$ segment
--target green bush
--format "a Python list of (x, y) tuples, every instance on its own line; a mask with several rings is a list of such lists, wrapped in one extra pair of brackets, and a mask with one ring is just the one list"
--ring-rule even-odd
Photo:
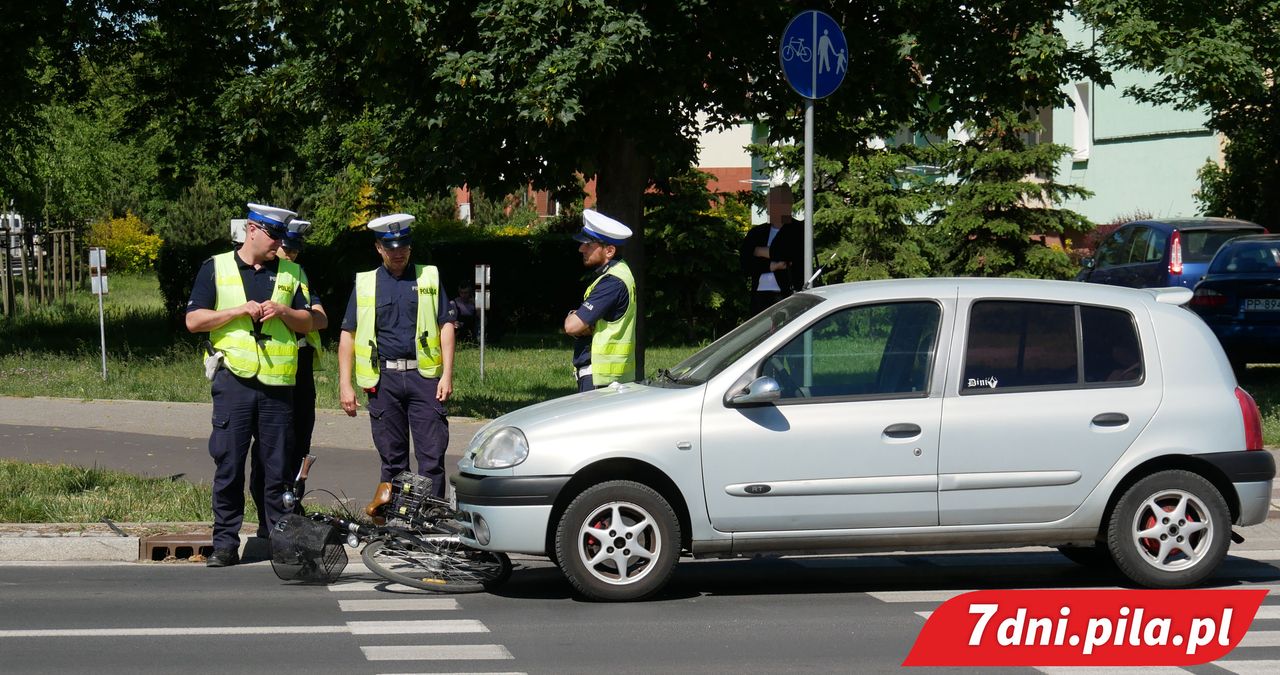
[(124, 217), (99, 220), (91, 224), (89, 239), (90, 245), (105, 248), (109, 269), (115, 272), (140, 272), (150, 270), (157, 260), (162, 243), (161, 237), (151, 233), (147, 225), (131, 212), (127, 212)]

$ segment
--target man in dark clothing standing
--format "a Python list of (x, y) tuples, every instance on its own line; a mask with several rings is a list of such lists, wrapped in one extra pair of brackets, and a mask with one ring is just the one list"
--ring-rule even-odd
[(790, 187), (784, 183), (770, 188), (767, 199), (768, 222), (754, 227), (748, 232), (740, 248), (741, 268), (751, 281), (751, 297), (750, 312), (753, 316), (801, 288), (803, 284), (803, 227), (792, 218), (792, 199)]

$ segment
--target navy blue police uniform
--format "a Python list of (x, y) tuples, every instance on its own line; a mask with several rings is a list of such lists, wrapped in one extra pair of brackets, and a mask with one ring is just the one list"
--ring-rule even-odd
[[(284, 515), (282, 500), (288, 449), (292, 437), (293, 387), (265, 385), (257, 379), (237, 377), (228, 368), (219, 367), (211, 383), (213, 410), (209, 452), (215, 463), (213, 490), (214, 531), (213, 544), (215, 550), (239, 547), (239, 531), (243, 523), (246, 460), (252, 443), (263, 468), (266, 525), (268, 529)], [(270, 260), (257, 269), (242, 260), (238, 254), (234, 256), (242, 280), (246, 300), (260, 302), (270, 301), (274, 291), (278, 261)], [(186, 311), (216, 308), (217, 300), (213, 260), (205, 260), (196, 276)], [(299, 289), (292, 298), (291, 307), (295, 309), (308, 308)], [(255, 331), (262, 327), (255, 321)]]
[[(291, 484), (300, 469), (302, 458), (310, 453), (315, 417), (316, 390), (314, 376), (314, 365), (316, 350), (309, 342), (302, 342), (299, 347), (297, 358), (297, 371), (293, 397), (292, 430), (286, 450), (283, 478), (286, 484)], [(250, 493), (257, 510), (259, 524), (257, 534), (261, 538), (269, 537), (264, 502), (264, 477), (256, 439), (251, 456)], [(310, 306), (323, 306), (319, 295), (309, 288), (311, 297)], [(304, 340), (305, 335), (297, 335), (299, 341)]]
[[(437, 398), (438, 378), (424, 378), (415, 368), (399, 369), (387, 368), (387, 361), (416, 360), (416, 325), (418, 300), (416, 266), (408, 263), (400, 277), (394, 277), (384, 265), (376, 268), (376, 290), (375, 327), (380, 381), (366, 394), (373, 440), (381, 458), (380, 481), (390, 481), (401, 472), (410, 470), (409, 453), (411, 433), (418, 474), (430, 477), (436, 497), (443, 497), (445, 488), (444, 456), (448, 445), (448, 422), (444, 406)], [(438, 293), (437, 326), (456, 320), (454, 313), (442, 283)], [(341, 327), (343, 331), (356, 332), (357, 293), (353, 288)]]
[[(624, 282), (616, 276), (610, 275), (602, 277), (582, 303), (576, 310), (577, 317), (590, 327), (600, 320), (611, 322), (619, 320), (625, 313), (630, 301), (628, 290)], [(588, 372), (582, 370), (591, 364), (592, 335), (574, 337), (572, 364), (577, 374), (578, 391), (582, 392), (594, 390), (592, 373)], [(594, 270), (597, 276), (604, 275), (610, 267), (616, 265), (620, 259), (614, 259)]]

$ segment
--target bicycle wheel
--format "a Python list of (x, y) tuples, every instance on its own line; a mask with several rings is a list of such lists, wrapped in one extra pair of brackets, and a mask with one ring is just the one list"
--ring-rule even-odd
[(397, 537), (390, 539), (370, 542), (362, 551), (362, 559), (368, 568), (385, 579), (419, 589), (443, 593), (470, 593), (495, 588), (506, 582), (511, 573), (511, 563), (507, 554), (470, 549), (450, 537), (422, 537), (421, 545), (405, 538)]

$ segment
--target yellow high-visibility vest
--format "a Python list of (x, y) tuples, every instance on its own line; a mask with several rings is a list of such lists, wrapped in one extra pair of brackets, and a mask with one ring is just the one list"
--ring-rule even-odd
[[(297, 367), (297, 347), (296, 336), (278, 316), (263, 323), (258, 337), (254, 336), (252, 318), (240, 316), (210, 331), (210, 342), (216, 351), (223, 352), (225, 366), (235, 375), (245, 378), (255, 378), (267, 385), (280, 386), (294, 386)], [(213, 256), (216, 294), (215, 311), (238, 307), (246, 302), (245, 290), (234, 251)], [(288, 260), (280, 260), (271, 300), (290, 307), (299, 282), (300, 267)]]
[[(436, 266), (416, 265), (417, 306), (415, 350), (419, 373), (425, 378), (438, 378), (444, 370), (437, 319), (439, 296), (439, 276)], [(377, 361), (376, 322), (376, 269), (356, 275), (356, 327), (354, 339), (355, 377), (358, 386), (367, 389), (375, 386), (380, 378), (380, 365)]]
[(625, 261), (618, 261), (588, 287), (584, 295), (584, 301), (604, 276), (614, 276), (623, 282), (628, 292), (628, 305), (622, 316), (614, 322), (602, 318), (595, 323), (591, 347), (591, 365), (593, 385), (598, 387), (615, 382), (635, 382), (636, 359), (635, 354), (636, 310), (637, 302), (635, 281), (632, 273)]

